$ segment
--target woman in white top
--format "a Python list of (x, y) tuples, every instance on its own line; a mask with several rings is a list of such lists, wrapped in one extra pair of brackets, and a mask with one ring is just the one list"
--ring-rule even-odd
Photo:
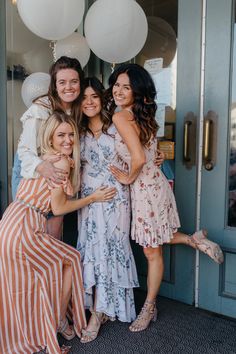
[[(23, 130), (19, 142), (12, 173), (12, 183), (13, 198), (14, 200), (21, 177), (28, 178), (36, 178), (40, 176), (51, 179), (54, 182), (60, 182), (66, 177), (65, 172), (61, 169), (57, 168), (52, 164), (60, 158), (54, 158), (50, 161), (43, 161), (39, 156), (39, 134), (42, 123), (50, 116), (53, 111), (69, 113), (73, 120), (76, 121), (79, 114), (79, 98), (81, 83), (83, 83), (84, 73), (78, 60), (64, 56), (56, 61), (50, 68), (51, 81), (49, 87), (48, 95), (42, 96), (35, 100), (31, 106), (23, 115), (21, 119), (23, 126)], [(60, 239), (62, 222), (62, 217), (51, 218), (48, 224), (50, 234)]]

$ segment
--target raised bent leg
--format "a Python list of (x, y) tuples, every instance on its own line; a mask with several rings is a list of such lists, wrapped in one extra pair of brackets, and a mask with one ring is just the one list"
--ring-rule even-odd
[(224, 258), (223, 253), (219, 245), (216, 243), (207, 239), (207, 231), (203, 230), (201, 230), (197, 232), (190, 236), (180, 232), (177, 232), (173, 234), (173, 238), (170, 242), (170, 244), (185, 244), (206, 254), (211, 258), (217, 263), (221, 264), (224, 260)]

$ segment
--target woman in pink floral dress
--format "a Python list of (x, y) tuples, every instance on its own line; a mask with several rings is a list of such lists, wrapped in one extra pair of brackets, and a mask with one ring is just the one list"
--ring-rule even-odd
[[(137, 332), (146, 329), (151, 321), (156, 319), (157, 312), (156, 305), (156, 299), (161, 283), (164, 270), (162, 252), (163, 243), (176, 244), (182, 243), (204, 252), (217, 263), (223, 262), (223, 253), (217, 244), (207, 239), (205, 231), (199, 231), (190, 236), (177, 231), (180, 225), (174, 196), (167, 180), (161, 171), (155, 164), (156, 149), (157, 143), (156, 134), (158, 126), (155, 120), (156, 105), (155, 100), (156, 92), (154, 84), (148, 72), (138, 64), (123, 64), (115, 70), (109, 79), (109, 88), (107, 92), (108, 105), (112, 111), (118, 105), (121, 110), (113, 115), (113, 122), (117, 129), (116, 138), (116, 149), (125, 166), (123, 171), (112, 165), (111, 170), (118, 181), (124, 184), (130, 184), (131, 190), (132, 220), (131, 237), (142, 247), (148, 263), (147, 288), (147, 297), (141, 312), (130, 327), (130, 331)], [(128, 173), (126, 168), (128, 165)]]

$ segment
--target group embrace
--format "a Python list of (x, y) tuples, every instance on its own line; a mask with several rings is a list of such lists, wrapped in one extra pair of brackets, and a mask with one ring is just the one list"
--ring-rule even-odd
[[(184, 244), (204, 252), (217, 263), (223, 262), (223, 255), (219, 246), (206, 238), (206, 231), (199, 231), (190, 236), (177, 231), (180, 226), (174, 195), (167, 180), (159, 168), (164, 159), (157, 149), (156, 94), (155, 86), (149, 73), (138, 64), (121, 64), (110, 76), (108, 89), (104, 90), (102, 83), (95, 77), (85, 78), (79, 62), (74, 58), (61, 57), (50, 68), (51, 81), (47, 95), (36, 99), (22, 117), (23, 129), (14, 163), (13, 180), (14, 199), (5, 212), (0, 223), (0, 352), (6, 354), (29, 354), (44, 350), (49, 354), (68, 353), (69, 347), (60, 347), (57, 338), (58, 332), (69, 341), (77, 335), (83, 344), (95, 340), (104, 321), (117, 319), (123, 322), (131, 322), (129, 329), (133, 332), (143, 331), (157, 316), (156, 298), (161, 284), (164, 269), (162, 251), (162, 244)], [(139, 287), (134, 258), (129, 239), (130, 235), (142, 248), (148, 263), (147, 296), (141, 311), (136, 318), (133, 288)], [(78, 240), (76, 249), (60, 241), (64, 214), (78, 210)], [(87, 325), (85, 314), (86, 307), (92, 312)]]

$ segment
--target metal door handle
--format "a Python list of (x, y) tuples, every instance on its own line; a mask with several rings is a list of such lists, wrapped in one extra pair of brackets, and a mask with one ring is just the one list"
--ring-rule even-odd
[(204, 148), (203, 152), (204, 154), (204, 160), (210, 160), (210, 144), (211, 130), (212, 120), (208, 119), (206, 119), (205, 122), (205, 131)]
[(213, 111), (209, 111), (206, 116), (204, 122), (204, 132), (203, 153), (203, 164), (206, 170), (210, 171), (214, 168), (216, 161), (216, 153), (217, 131), (217, 114)]
[(189, 135), (190, 129), (189, 129), (192, 123), (191, 121), (185, 121), (184, 126), (184, 155), (183, 157), (185, 162), (189, 162), (191, 160), (189, 154)]
[(183, 142), (183, 162), (186, 167), (190, 169), (194, 164), (195, 166), (196, 158), (196, 117), (193, 112), (188, 112), (186, 116), (185, 117), (184, 123)]

